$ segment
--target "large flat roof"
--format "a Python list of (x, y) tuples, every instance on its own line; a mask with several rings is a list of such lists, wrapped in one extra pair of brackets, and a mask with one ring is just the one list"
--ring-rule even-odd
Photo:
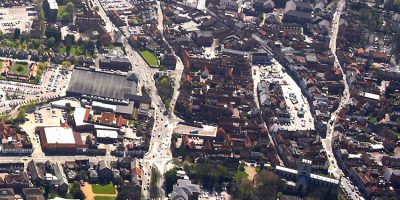
[(71, 94), (85, 95), (105, 98), (118, 99), (120, 100), (136, 94), (137, 83), (134, 81), (127, 80), (127, 76), (106, 73), (102, 72), (90, 71), (79, 69), (74, 69), (69, 86), (67, 92)]
[(74, 144), (76, 143), (72, 129), (68, 127), (67, 128), (61, 127), (45, 127), (44, 129), (47, 143), (50, 144)]

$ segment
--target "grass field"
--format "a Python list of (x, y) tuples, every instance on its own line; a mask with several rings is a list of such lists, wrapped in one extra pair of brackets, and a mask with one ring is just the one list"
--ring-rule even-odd
[(147, 50), (143, 51), (141, 51), (139, 52), (142, 57), (150, 67), (159, 67), (158, 58), (157, 60), (156, 56), (149, 51)]
[(16, 64), (12, 67), (11, 68), (11, 72), (16, 74), (19, 75), (27, 74), (28, 72), (28, 65), (26, 64), (18, 63), (14, 63)]
[(242, 171), (240, 171), (238, 170), (235, 175), (236, 180), (240, 180), (248, 177), (248, 174)]
[(115, 200), (116, 198), (115, 197), (101, 196), (96, 196), (95, 195), (94, 200)]
[(102, 185), (95, 184), (93, 185), (92, 186), (93, 193), (98, 194), (115, 194), (115, 189), (113, 185), (112, 184)]

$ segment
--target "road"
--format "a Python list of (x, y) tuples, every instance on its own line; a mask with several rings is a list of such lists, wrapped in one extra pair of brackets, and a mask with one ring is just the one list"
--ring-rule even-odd
[(342, 13), (343, 9), (345, 5), (345, 0), (339, 0), (337, 10), (334, 14), (332, 21), (331, 38), (329, 46), (335, 58), (335, 67), (339, 68), (343, 75), (343, 83), (345, 87), (341, 100), (338, 107), (335, 111), (331, 113), (331, 117), (329, 121), (328, 121), (326, 137), (323, 141), (323, 145), (326, 150), (328, 156), (329, 168), (329, 173), (333, 174), (336, 178), (340, 178), (340, 185), (344, 190), (348, 198), (353, 199), (361, 199), (363, 198), (358, 196), (354, 189), (354, 185), (352, 185), (351, 181), (344, 177), (344, 173), (339, 167), (333, 153), (332, 144), (333, 139), (335, 134), (334, 129), (338, 112), (347, 105), (350, 101), (350, 94), (348, 85), (346, 80), (346, 76), (336, 54), (336, 44), (339, 27), (340, 17)]
[[(144, 173), (142, 187), (142, 194), (146, 200), (149, 196), (147, 184), (150, 182), (151, 170), (154, 166), (160, 173), (161, 177), (159, 186), (161, 188), (163, 181), (163, 175), (170, 167), (171, 169), (172, 152), (170, 151), (171, 139), (172, 134), (175, 127), (180, 120), (174, 116), (173, 111), (177, 97), (179, 96), (179, 83), (183, 69), (183, 65), (180, 59), (173, 53), (177, 59), (177, 65), (174, 74), (174, 92), (169, 112), (169, 115), (164, 115), (166, 108), (159, 95), (155, 86), (154, 74), (158, 73), (158, 69), (150, 68), (135, 49), (132, 48), (128, 43), (129, 32), (119, 30), (123, 35), (123, 43), (128, 56), (133, 66), (132, 72), (133, 72), (137, 75), (139, 80), (138, 86), (139, 96), (143, 85), (147, 90), (152, 100), (152, 105), (155, 109), (154, 116), (155, 120), (150, 143), (149, 150), (141, 161), (143, 173)], [(161, 2), (157, 0), (157, 27), (163, 36), (164, 27), (163, 24), (163, 15), (161, 7)], [(109, 20), (100, 4), (99, 0), (94, 0), (94, 5), (99, 5), (99, 13), (108, 25)], [(162, 190), (160, 188), (161, 196), (165, 196)], [(169, 45), (165, 38), (164, 41)]]
[[(183, 65), (180, 59), (172, 49), (173, 54), (177, 59), (177, 64), (174, 72), (174, 91), (172, 99), (170, 103), (169, 115), (164, 115), (164, 111), (166, 110), (165, 106), (156, 91), (154, 80), (152, 80), (150, 85), (151, 89), (150, 95), (155, 105), (155, 124), (153, 128), (149, 151), (142, 160), (143, 170), (146, 175), (143, 180), (142, 194), (145, 198), (149, 197), (147, 185), (149, 184), (151, 175), (151, 168), (154, 167), (159, 171), (161, 178), (158, 185), (161, 187), (163, 183), (163, 176), (166, 171), (173, 167), (171, 164), (172, 157), (172, 153), (170, 149), (171, 143), (171, 138), (173, 131), (180, 119), (176, 118), (173, 113), (176, 101), (179, 95), (179, 83), (183, 69)], [(161, 7), (161, 2), (157, 1), (157, 15), (158, 28), (163, 37), (165, 44), (166, 42), (171, 50), (172, 48), (165, 39), (163, 33), (164, 29), (163, 22), (163, 15)], [(161, 189), (161, 196), (166, 196)]]

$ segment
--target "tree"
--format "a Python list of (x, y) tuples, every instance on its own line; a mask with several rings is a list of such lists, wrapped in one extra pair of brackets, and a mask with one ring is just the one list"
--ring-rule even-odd
[(71, 34), (69, 34), (65, 36), (64, 43), (68, 48), (68, 46), (70, 47), (75, 44), (75, 36)]
[(119, 186), (123, 184), (124, 182), (123, 178), (119, 176), (114, 178), (113, 179), (113, 184)]
[(177, 174), (177, 170), (178, 169), (174, 168), (165, 173), (164, 178), (165, 176), (165, 183), (164, 181), (165, 187), (165, 191), (167, 195), (173, 191), (173, 185), (176, 184), (178, 179)]
[(94, 11), (98, 12), (99, 11), (99, 7), (97, 6), (95, 6), (93, 7)]
[(72, 2), (68, 2), (65, 7), (64, 11), (67, 12), (72, 15), (74, 13), (75, 9), (75, 7), (73, 3)]
[(51, 38), (47, 39), (47, 47), (49, 48), (53, 48), (55, 44), (55, 38), (53, 37), (49, 37)]
[(140, 200), (141, 198), (141, 190), (140, 186), (136, 186), (132, 183), (131, 182), (127, 183), (124, 183), (121, 187), (119, 191), (116, 199), (119, 200)]
[(62, 14), (61, 21), (66, 22), (72, 22), (72, 14), (70, 13), (65, 12)]
[(78, 181), (79, 180), (83, 180), (84, 181), (88, 179), (88, 175), (86, 171), (83, 170), (79, 171), (79, 172), (77, 176)]
[(265, 197), (271, 197), (268, 199), (276, 199), (276, 195), (277, 195), (279, 191), (283, 191), (285, 188), (285, 184), (280, 178), (280, 177), (268, 171), (264, 171), (259, 174), (255, 177), (255, 182), (257, 183), (256, 188), (256, 196), (260, 199), (265, 199)]
[(61, 31), (57, 28), (54, 26), (49, 26), (46, 30), (45, 34), (47, 38), (49, 38), (54, 37), (55, 41), (59, 42), (60, 40), (61, 42)]
[(85, 199), (85, 195), (80, 188), (80, 186), (78, 182), (79, 181), (75, 181), (73, 182), (72, 191), (71, 189), (70, 194), (72, 194), (73, 198), (76, 199)]
[(18, 39), (20, 37), (21, 33), (20, 29), (18, 28), (17, 27), (14, 31), (14, 39)]
[(112, 41), (111, 35), (107, 33), (104, 34), (100, 37), (99, 42), (101, 46), (107, 46), (111, 44), (111, 39)]
[(150, 190), (150, 198), (153, 199), (158, 199), (160, 196), (160, 192), (158, 186), (158, 181), (160, 177), (159, 174), (158, 170), (154, 168), (152, 168), (151, 176), (150, 187), (149, 192)]

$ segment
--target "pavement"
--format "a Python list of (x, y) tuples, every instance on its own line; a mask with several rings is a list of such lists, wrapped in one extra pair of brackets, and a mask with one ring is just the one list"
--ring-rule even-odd
[[(260, 81), (273, 82), (280, 84), (286, 105), (289, 112), (291, 116), (291, 123), (287, 125), (280, 124), (279, 128), (291, 131), (302, 130), (314, 130), (314, 120), (310, 110), (310, 106), (307, 100), (303, 95), (300, 88), (294, 80), (287, 73), (283, 71), (283, 66), (273, 58), (271, 66), (252, 66), (252, 75), (254, 83), (254, 94), (258, 94), (257, 91), (257, 85)], [(290, 100), (289, 94), (293, 94), (296, 98), (296, 103)], [(301, 110), (305, 111), (303, 117), (299, 117), (297, 113)], [(255, 101), (258, 108), (260, 107), (257, 95), (255, 95)]]

